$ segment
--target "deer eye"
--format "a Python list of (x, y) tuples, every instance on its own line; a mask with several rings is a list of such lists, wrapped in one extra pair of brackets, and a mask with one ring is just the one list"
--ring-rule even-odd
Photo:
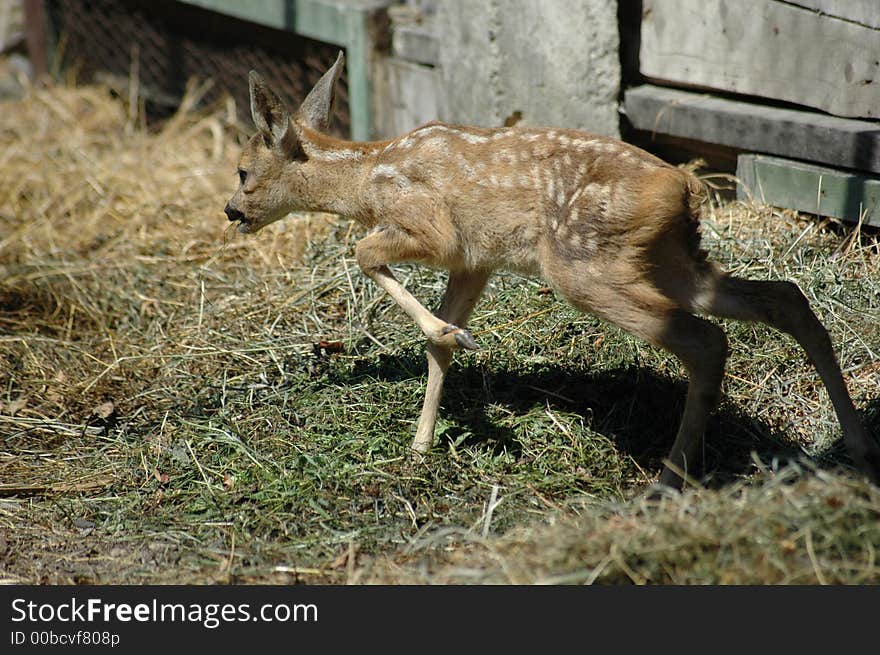
[(242, 169), (238, 169), (238, 171), (237, 171), (241, 185), (244, 185), (246, 181), (248, 173), (244, 170)]

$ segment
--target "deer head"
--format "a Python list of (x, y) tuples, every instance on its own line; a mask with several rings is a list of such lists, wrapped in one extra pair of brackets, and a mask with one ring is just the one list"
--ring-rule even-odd
[(332, 113), (336, 86), (343, 67), (344, 57), (341, 51), (334, 64), (320, 79), (309, 93), (297, 112), (291, 115), (276, 93), (271, 90), (255, 70), (249, 73), (249, 85), (252, 116), (257, 132), (242, 150), (238, 166), (239, 186), (226, 205), (225, 212), (230, 221), (239, 222), (238, 230), (243, 233), (253, 233), (298, 209), (319, 209), (320, 189), (316, 189), (313, 182), (319, 178), (312, 169), (309, 132), (319, 134), (327, 131)]

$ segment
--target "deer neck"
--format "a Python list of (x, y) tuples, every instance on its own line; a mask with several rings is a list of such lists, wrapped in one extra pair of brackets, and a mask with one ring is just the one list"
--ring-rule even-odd
[(309, 200), (307, 209), (335, 213), (369, 225), (371, 213), (365, 203), (361, 191), (380, 149), (381, 143), (349, 141), (335, 138), (306, 128), (301, 131), (301, 143), (308, 159), (308, 165), (301, 168), (309, 189)]

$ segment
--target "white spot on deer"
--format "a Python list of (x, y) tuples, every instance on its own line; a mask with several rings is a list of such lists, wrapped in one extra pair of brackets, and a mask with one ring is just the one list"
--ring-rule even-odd
[(378, 164), (373, 168), (372, 173), (372, 177), (393, 177), (399, 174), (400, 172), (397, 168), (392, 165), (388, 164)]
[(579, 215), (579, 211), (577, 207), (573, 206), (570, 211), (568, 217), (570, 223), (575, 223), (578, 219)]
[(541, 169), (537, 166), (533, 166), (530, 171), (531, 185), (535, 190), (539, 190), (541, 186), (542, 182), (541, 175)]
[(571, 207), (574, 204), (584, 191), (583, 187), (578, 187), (569, 199), (568, 203)]
[(441, 136), (432, 136), (422, 142), (421, 146), (431, 154), (436, 154), (447, 153), (449, 150), (449, 140)]
[(573, 143), (579, 149), (585, 151), (595, 146), (601, 142), (596, 139), (575, 139)]
[(489, 141), (488, 137), (481, 135), (479, 135), (468, 132), (456, 130), (451, 130), (451, 132), (462, 139), (471, 144), (483, 144)]
[(482, 144), (488, 142), (489, 138), (485, 136), (476, 134), (460, 129), (452, 128), (441, 124), (437, 124), (418, 129), (406, 137), (404, 141), (411, 137), (423, 138), (437, 133), (453, 136), (462, 139), (471, 144)]
[(451, 132), (452, 130), (443, 125), (430, 125), (417, 129), (409, 135), (411, 137), (417, 135), (423, 137), (436, 132)]
[(549, 199), (553, 199), (555, 196), (555, 182), (554, 177), (552, 175), (548, 177), (546, 189), (546, 194)]
[(404, 188), (411, 185), (411, 180), (398, 169), (392, 165), (386, 164), (377, 164), (372, 171), (372, 177), (377, 178), (384, 177), (389, 178), (395, 182), (399, 188)]
[(419, 139), (418, 132), (414, 132), (404, 136), (404, 137), (391, 143), (388, 148), (392, 149), (406, 150), (413, 147)]
[(583, 190), (588, 198), (594, 201), (606, 201), (609, 199), (611, 191), (611, 186), (597, 183), (590, 183), (585, 186)]
[(565, 195), (564, 190), (561, 185), (556, 192), (556, 202), (557, 206), (562, 207), (565, 202)]
[(563, 156), (563, 163), (564, 163), (566, 167), (568, 167), (572, 166), (573, 162), (573, 161), (569, 152), (565, 152)]
[(466, 173), (468, 177), (473, 178), (477, 175), (476, 171), (467, 158), (463, 154), (459, 153), (456, 156), (456, 162), (460, 169)]
[(493, 163), (498, 164), (514, 164), (516, 161), (516, 154), (508, 150), (501, 150), (493, 153), (491, 157)]
[(339, 150), (323, 150), (315, 147), (310, 154), (314, 157), (326, 161), (359, 160), (363, 158), (364, 154), (363, 152), (356, 150), (347, 150), (343, 149)]

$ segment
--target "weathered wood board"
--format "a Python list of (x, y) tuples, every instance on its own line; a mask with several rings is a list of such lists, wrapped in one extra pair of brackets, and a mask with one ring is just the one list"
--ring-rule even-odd
[(753, 200), (765, 204), (843, 219), (850, 222), (858, 222), (861, 216), (864, 224), (880, 226), (880, 179), (780, 158), (748, 154), (738, 156), (737, 169), (737, 197), (742, 200)]
[[(812, 107), (840, 116), (873, 118), (880, 117), (880, 29), (818, 13), (813, 9), (775, 0), (644, 0), (641, 32), (640, 73), (651, 79), (775, 99)], [(815, 5), (832, 4), (829, 0), (812, 0)]]
[(880, 29), (880, 4), (875, 0), (788, 0), (789, 3), (817, 11), (827, 15), (843, 19), (870, 27)]
[(648, 85), (643, 85), (626, 90), (624, 98), (624, 107), (628, 120), (637, 129), (737, 148), (743, 150), (811, 161), (880, 174), (880, 123), (837, 117), (810, 111), (770, 106), (718, 97), (707, 94)]
[(377, 138), (391, 138), (405, 133), (430, 121), (440, 118), (445, 115), (444, 98), (438, 91), (441, 87), (440, 72), (435, 68), (415, 63), (396, 57), (377, 57), (374, 62), (374, 98)]
[(393, 55), (407, 61), (433, 66), (437, 66), (439, 62), (439, 47), (436, 28), (433, 19), (427, 19), (419, 23), (392, 26), (392, 51)]

